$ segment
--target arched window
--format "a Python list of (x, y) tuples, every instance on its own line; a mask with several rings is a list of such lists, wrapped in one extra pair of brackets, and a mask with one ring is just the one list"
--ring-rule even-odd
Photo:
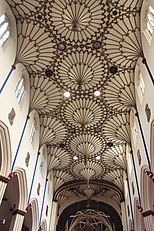
[(31, 143), (33, 143), (34, 138), (36, 130), (36, 119), (34, 118), (31, 128), (29, 138)]
[(153, 33), (154, 27), (154, 8), (149, 4), (150, 3), (147, 0), (143, 1), (142, 9), (141, 18), (141, 30), (144, 34), (146, 38), (150, 45), (151, 45)]
[(152, 40), (152, 36), (154, 28), (154, 9), (149, 5), (147, 10), (146, 19), (146, 28), (149, 33), (151, 37)]
[(134, 145), (135, 146), (137, 142), (138, 134), (138, 129), (135, 115), (136, 111), (132, 109), (130, 113), (130, 124), (132, 139), (132, 141)]
[(18, 103), (20, 103), (25, 91), (25, 81), (23, 76), (18, 82), (15, 89), (15, 93)]
[(0, 46), (2, 47), (10, 36), (9, 23), (6, 15), (4, 14), (0, 16)]
[(145, 88), (145, 85), (142, 74), (141, 74), (140, 70), (138, 70), (137, 76), (137, 80), (136, 84), (137, 82), (136, 86), (137, 92), (139, 99), (141, 105), (142, 105)]

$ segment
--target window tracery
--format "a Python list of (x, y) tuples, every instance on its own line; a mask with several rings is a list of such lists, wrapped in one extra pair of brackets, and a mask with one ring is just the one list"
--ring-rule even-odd
[(9, 22), (6, 15), (4, 14), (3, 13), (0, 17), (0, 46), (2, 47), (8, 39), (10, 37)]
[(18, 82), (15, 89), (15, 93), (18, 103), (20, 103), (23, 97), (25, 90), (25, 81), (23, 76)]

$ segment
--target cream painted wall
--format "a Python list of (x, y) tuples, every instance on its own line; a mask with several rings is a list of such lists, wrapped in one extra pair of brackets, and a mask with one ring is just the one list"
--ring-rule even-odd
[[(16, 66), (16, 68), (12, 74), (3, 91), (1, 95), (0, 96), (0, 105), (3, 105), (3, 107), (0, 114), (0, 119), (8, 126), (10, 134), (12, 153), (12, 158), (14, 158), (17, 148), (24, 124), (26, 120), (27, 114), (28, 116), (29, 106), (29, 96), (30, 92), (29, 81), (29, 76), (27, 71), (23, 64), (19, 63)], [(21, 102), (21, 104), (19, 104), (15, 95), (15, 89), (17, 84), (23, 73), (26, 78), (26, 90)], [(13, 125), (10, 124), (8, 117), (10, 112), (11, 112), (12, 108), (14, 109), (16, 115), (13, 121)]]
[[(131, 143), (133, 151), (138, 182), (140, 194), (141, 194), (141, 170), (143, 166), (148, 166), (148, 164), (144, 146), (137, 117), (135, 115), (136, 111), (138, 111), (145, 139), (147, 149), (150, 157), (150, 142), (151, 142), (150, 138), (151, 122), (153, 121), (154, 117), (154, 106), (153, 102), (154, 96), (154, 90), (153, 85), (148, 72), (146, 68), (145, 64), (142, 63), (142, 58), (139, 58), (139, 59), (136, 66), (135, 74), (134, 79), (135, 77), (135, 86), (136, 106), (136, 110), (132, 108), (131, 113), (131, 119), (130, 123), (131, 127)], [(132, 158), (129, 148), (127, 148), (126, 156), (127, 158), (128, 177), (130, 186), (131, 196), (132, 205), (133, 209), (133, 213), (135, 214), (134, 202), (135, 198), (138, 198), (138, 193), (137, 189), (135, 176), (133, 167)], [(154, 67), (151, 62), (148, 61), (147, 56), (149, 59), (149, 52), (152, 61), (154, 59), (153, 54), (154, 53), (150, 51), (154, 45), (153, 44), (153, 39), (152, 41), (151, 48), (149, 45), (143, 32), (142, 34), (142, 43), (145, 57), (146, 57), (150, 69), (154, 74)], [(137, 91), (137, 69), (139, 69), (142, 75), (145, 85), (145, 89), (142, 103), (141, 105)], [(129, 198), (127, 182), (125, 180), (125, 192), (126, 210), (128, 218), (128, 223), (131, 216), (131, 213), (128, 217), (127, 205), (129, 205), (130, 214), (131, 212)], [(132, 136), (133, 131), (132, 130), (133, 118), (136, 125), (137, 131), (138, 133), (136, 143), (135, 145), (134, 140)], [(145, 109), (146, 103), (148, 103), (148, 105), (151, 111), (151, 117), (149, 123), (147, 120)], [(137, 156), (137, 152), (139, 149), (141, 156), (141, 165), (139, 165), (139, 164)], [(132, 185), (131, 187), (132, 182), (134, 183), (134, 187), (135, 191), (133, 196), (132, 189)], [(154, 2), (151, 1), (152, 5), (153, 6), (154, 6)], [(143, 16), (142, 19), (140, 20), (143, 20)]]
[(5, 13), (6, 13), (7, 16), (9, 20), (11, 32), (11, 36), (6, 42), (2, 48), (0, 45), (0, 89), (8, 74), (10, 70), (14, 64), (16, 56), (17, 46), (17, 37), (16, 22), (12, 12), (9, 6), (6, 1), (2, 0), (0, 0), (0, 16)]

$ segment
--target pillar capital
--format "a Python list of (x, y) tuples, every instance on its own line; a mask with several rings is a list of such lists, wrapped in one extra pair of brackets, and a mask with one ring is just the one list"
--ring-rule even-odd
[(9, 178), (8, 178), (4, 176), (0, 175), (0, 181), (7, 184), (9, 182)]
[(143, 217), (154, 216), (154, 210), (147, 210), (149, 211), (142, 212)]
[(28, 212), (18, 209), (14, 210), (12, 213), (12, 215), (16, 215), (17, 214), (22, 216), (26, 216), (24, 215)]

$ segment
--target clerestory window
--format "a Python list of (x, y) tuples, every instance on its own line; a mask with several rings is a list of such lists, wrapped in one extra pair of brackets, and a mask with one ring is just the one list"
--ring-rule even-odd
[(141, 106), (142, 105), (144, 94), (145, 88), (145, 84), (143, 78), (143, 77), (140, 71), (138, 73), (137, 80), (137, 84), (136, 88), (137, 86), (137, 91), (140, 102)]
[(146, 23), (145, 34), (149, 43), (151, 44), (152, 38), (154, 27), (154, 9), (149, 5), (148, 5), (146, 13)]
[(35, 134), (36, 132), (36, 119), (34, 118), (31, 128), (29, 138), (30, 142), (33, 143)]
[(2, 47), (10, 36), (10, 32), (9, 28), (10, 28), (8, 20), (5, 14), (4, 14), (0, 16), (0, 46)]
[(25, 82), (24, 78), (21, 78), (18, 82), (16, 88), (15, 89), (15, 93), (18, 103), (20, 103), (25, 91)]

